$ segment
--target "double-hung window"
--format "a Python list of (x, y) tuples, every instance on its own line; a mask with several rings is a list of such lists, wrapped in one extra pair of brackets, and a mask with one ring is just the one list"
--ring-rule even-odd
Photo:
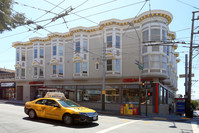
[(82, 73), (87, 73), (87, 62), (83, 62), (82, 65)]
[(80, 41), (78, 41), (79, 42), (76, 42), (75, 46), (75, 50), (78, 54), (80, 51)]
[(63, 65), (59, 65), (59, 75), (63, 75)]
[(151, 41), (160, 41), (160, 29), (151, 29)]
[(120, 48), (120, 36), (117, 35), (116, 38), (116, 48)]
[(84, 52), (88, 52), (88, 43), (85, 39), (83, 42), (83, 50)]
[(116, 72), (120, 72), (120, 59), (116, 59), (115, 62), (115, 70)]
[(57, 68), (56, 65), (53, 65), (53, 75), (57, 74), (56, 69)]
[(44, 58), (44, 48), (40, 48), (40, 58)]
[(25, 61), (25, 51), (22, 51), (22, 61)]
[(59, 56), (63, 56), (63, 45), (61, 43), (59, 46)]
[(80, 62), (76, 62), (75, 65), (75, 73), (80, 73)]
[(56, 56), (57, 54), (57, 47), (55, 46), (53, 46), (53, 56)]
[(34, 50), (34, 58), (36, 59), (38, 56), (38, 51), (36, 47)]
[(38, 68), (36, 67), (34, 67), (34, 76), (35, 76), (39, 75), (37, 74)]
[(40, 69), (39, 76), (43, 77), (44, 76), (43, 72), (43, 68), (41, 67)]
[(107, 71), (112, 71), (112, 59), (108, 59), (107, 62)]
[(110, 36), (107, 36), (107, 48), (111, 48), (112, 46), (112, 35), (108, 35)]
[(17, 53), (17, 61), (20, 61), (20, 54), (18, 50)]
[(149, 40), (149, 30), (146, 30), (142, 32), (142, 38), (143, 42), (148, 42)]

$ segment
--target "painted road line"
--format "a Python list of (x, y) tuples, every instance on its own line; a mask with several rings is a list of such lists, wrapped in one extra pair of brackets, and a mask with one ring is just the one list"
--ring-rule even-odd
[(167, 120), (167, 118), (157, 117), (153, 117), (153, 119), (160, 120)]
[(199, 130), (197, 122), (193, 122), (191, 123), (192, 127), (193, 133), (199, 133)]
[(105, 133), (118, 128), (123, 127), (121, 126), (126, 126), (126, 125), (134, 123), (139, 121), (141, 120), (134, 120), (129, 122), (128, 122), (114, 126), (100, 131), (96, 132), (97, 133)]

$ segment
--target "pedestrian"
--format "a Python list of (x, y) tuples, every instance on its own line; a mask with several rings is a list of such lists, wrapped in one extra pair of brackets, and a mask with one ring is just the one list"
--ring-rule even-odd
[(173, 113), (172, 112), (171, 105), (169, 105), (169, 114)]

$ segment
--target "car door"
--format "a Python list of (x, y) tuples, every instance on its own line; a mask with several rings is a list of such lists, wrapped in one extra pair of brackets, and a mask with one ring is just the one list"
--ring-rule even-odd
[(52, 119), (61, 120), (62, 118), (62, 113), (61, 108), (58, 103), (54, 100), (47, 100), (47, 105), (45, 111), (45, 117), (48, 118)]
[(36, 113), (38, 117), (45, 117), (45, 110), (47, 102), (47, 99), (40, 99), (42, 100), (38, 100), (36, 103), (35, 101), (35, 107), (34, 108)]

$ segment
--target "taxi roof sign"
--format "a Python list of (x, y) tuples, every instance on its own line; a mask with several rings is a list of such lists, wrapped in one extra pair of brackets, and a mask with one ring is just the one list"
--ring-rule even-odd
[(47, 92), (45, 96), (43, 97), (46, 98), (55, 98), (62, 99), (66, 99), (65, 95), (63, 94), (65, 93), (57, 92)]

